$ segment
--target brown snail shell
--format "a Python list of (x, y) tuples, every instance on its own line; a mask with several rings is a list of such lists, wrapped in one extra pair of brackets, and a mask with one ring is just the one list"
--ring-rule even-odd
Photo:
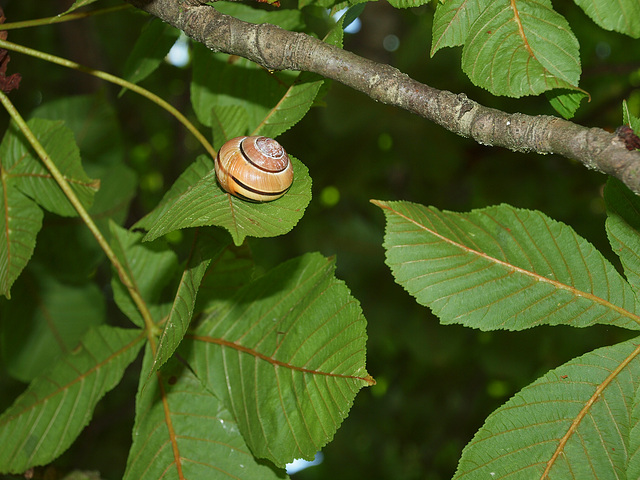
[(285, 194), (293, 182), (293, 172), (291, 162), (283, 147), (276, 141), (270, 138), (262, 136), (244, 136), (232, 139), (226, 142), (220, 149), (214, 163), (216, 175), (219, 183), (224, 190), (239, 198), (255, 202), (265, 202), (275, 200)]

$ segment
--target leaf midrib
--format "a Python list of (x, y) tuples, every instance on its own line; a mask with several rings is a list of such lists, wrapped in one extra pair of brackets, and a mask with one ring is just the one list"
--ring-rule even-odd
[(627, 310), (591, 293), (581, 291), (567, 284), (549, 278), (503, 261), (454, 241), (440, 234), (424, 225), (392, 208), (385, 203), (372, 200), (373, 203), (381, 208), (386, 209), (428, 233), (436, 237), (442, 241), (462, 250), (469, 254), (474, 254), (488, 261), (505, 268), (510, 269), (514, 272), (531, 278), (537, 281), (546, 283), (560, 290), (568, 291), (572, 296), (585, 298), (604, 307), (614, 311), (624, 317), (628, 318), (640, 325), (640, 316), (632, 313)]
[(286, 368), (294, 371), (316, 375), (320, 375), (334, 378), (360, 380), (372, 385), (374, 380), (369, 376), (363, 377), (351, 375), (340, 374), (305, 368), (275, 359), (267, 355), (250, 348), (231, 341), (220, 338), (198, 335), (185, 335), (190, 339), (231, 348), (243, 353), (248, 354), (265, 361), (275, 366)]
[[(142, 340), (147, 337), (143, 330), (138, 336), (118, 350), (112, 353), (103, 360), (97, 363), (88, 370), (75, 377), (70, 381), (59, 387), (48, 394), (27, 405), (14, 414), (8, 416), (0, 422), (0, 428), (1, 428), (23, 415), (27, 412), (44, 403), (62, 392), (67, 390), (77, 383), (89, 377), (137, 345)], [(64, 358), (59, 361), (65, 361)]]

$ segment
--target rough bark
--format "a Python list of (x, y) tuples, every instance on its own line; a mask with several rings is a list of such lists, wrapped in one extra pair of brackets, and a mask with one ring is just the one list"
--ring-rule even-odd
[(618, 136), (598, 128), (587, 128), (561, 118), (550, 116), (531, 116), (519, 113), (511, 114), (480, 105), (463, 95), (436, 89), (416, 81), (391, 66), (374, 62), (320, 41), (302, 33), (291, 32), (269, 24), (250, 24), (220, 13), (196, 0), (126, 0), (135, 6), (165, 21), (215, 52), (221, 52), (243, 56), (271, 70), (287, 70), (310, 71), (340, 82), (366, 94), (376, 101), (400, 107), (436, 123), (453, 132), (486, 145), (505, 147), (514, 151), (558, 154), (581, 162), (588, 168), (598, 170), (618, 178), (636, 193), (640, 195), (640, 151), (629, 151)]

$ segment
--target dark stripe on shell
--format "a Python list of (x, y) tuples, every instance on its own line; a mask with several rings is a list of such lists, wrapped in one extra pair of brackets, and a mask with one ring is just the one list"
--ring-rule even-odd
[[(250, 187), (237, 179), (235, 176), (231, 176), (231, 179), (239, 186), (244, 189), (248, 191), (259, 195), (270, 196), (279, 196), (283, 195), (289, 190), (290, 186), (283, 190), (274, 192), (269, 192), (261, 191), (257, 189)], [(256, 201), (260, 200), (256, 200), (250, 199), (239, 194), (236, 195), (249, 200)]]

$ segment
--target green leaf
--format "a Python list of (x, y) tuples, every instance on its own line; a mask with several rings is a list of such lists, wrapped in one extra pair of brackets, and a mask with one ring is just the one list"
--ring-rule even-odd
[[(194, 82), (192, 89), (192, 100), (200, 113), (199, 118), (204, 124), (211, 124), (215, 147), (219, 148), (226, 141), (241, 135), (261, 135), (274, 138), (287, 130), (301, 120), (312, 106), (324, 82), (321, 76), (306, 71), (296, 75), (291, 72), (277, 73), (283, 80), (275, 84), (265, 79), (263, 73), (259, 67), (243, 59), (235, 60), (230, 57), (225, 66), (214, 67), (216, 59), (199, 47), (195, 51)], [(342, 22), (347, 14), (353, 14), (348, 11), (340, 22), (337, 28), (332, 29), (325, 40), (330, 44), (342, 43)], [(272, 105), (268, 110), (247, 102), (247, 91), (256, 97), (256, 102)], [(242, 10), (247, 7), (232, 3), (229, 7)], [(257, 74), (255, 78), (246, 74), (248, 70), (255, 70)], [(213, 91), (213, 82), (217, 83), (217, 88)], [(211, 86), (197, 87), (198, 83)], [(271, 79), (277, 79), (273, 73)], [(355, 9), (361, 12), (361, 7)]]
[[(10, 289), (13, 284), (27, 264), (33, 253), (35, 247), (37, 234), (42, 225), (43, 212), (33, 201), (24, 195), (13, 186), (5, 181), (4, 170), (0, 164), (0, 228), (0, 292), (10, 299)], [(2, 158), (2, 149), (3, 143), (0, 147), (0, 158)]]
[(581, 90), (566, 90), (558, 89), (545, 92), (545, 93), (552, 107), (566, 119), (572, 118), (579, 107), (582, 100), (589, 97), (587, 93)]
[(301, 72), (297, 78), (283, 94), (279, 101), (265, 116), (260, 123), (255, 128), (251, 134), (264, 136), (274, 138), (286, 131), (302, 119), (311, 107), (324, 81), (322, 77), (316, 74), (307, 72)]
[(129, 207), (137, 192), (138, 180), (136, 173), (130, 168), (124, 164), (117, 164), (110, 167), (100, 174), (100, 189), (96, 195), (93, 204), (89, 210), (90, 214), (103, 233), (108, 238), (108, 225), (111, 220), (120, 225), (124, 223), (129, 213)]
[(193, 80), (191, 86), (191, 95), (192, 105), (200, 122), (213, 128), (214, 144), (217, 148), (230, 138), (248, 133), (275, 137), (292, 127), (304, 116), (311, 106), (323, 82), (322, 77), (312, 74), (287, 71), (270, 72), (245, 59), (221, 54), (213, 54), (202, 45), (194, 45), (193, 54)]
[(487, 89), (493, 94), (517, 97), (525, 95), (535, 95), (554, 88), (567, 88), (576, 87), (581, 73), (578, 42), (565, 19), (553, 10), (548, 2), (539, 3), (534, 1), (524, 0), (516, 3), (505, 0), (491, 2), (472, 25), (463, 50), (462, 67), (473, 83)]
[(431, 2), (431, 0), (389, 0), (390, 5), (396, 8), (407, 8), (418, 7), (427, 4)]
[[(61, 216), (76, 216), (77, 212), (70, 203), (54, 179), (35, 154), (13, 122), (3, 140), (0, 150), (0, 157), (6, 181), (11, 183), (46, 209)], [(82, 167), (78, 148), (75, 142), (73, 134), (62, 122), (33, 118), (27, 124), (76, 194), (86, 209), (92, 204), (94, 195), (99, 186), (99, 182), (91, 179), (87, 176)]]
[(213, 260), (204, 276), (200, 287), (195, 311), (215, 314), (215, 311), (224, 308), (230, 298), (234, 296), (238, 290), (247, 284), (253, 279), (255, 266), (251, 252), (246, 243), (240, 246), (229, 245)]
[[(294, 171), (294, 181), (289, 191), (280, 199), (266, 203), (251, 203), (237, 198), (223, 191), (216, 181), (215, 170), (211, 170), (189, 189), (162, 206), (163, 213), (152, 223), (145, 220), (144, 225), (150, 229), (144, 240), (150, 241), (174, 230), (191, 227), (216, 225), (226, 228), (230, 233), (236, 245), (240, 245), (246, 236), (263, 237), (271, 237), (285, 234), (295, 226), (302, 216), (311, 198), (311, 181), (306, 166), (290, 155)], [(190, 180), (195, 169), (211, 163), (210, 159), (200, 157), (197, 161), (197, 166), (187, 174)], [(179, 178), (182, 187), (187, 176)], [(169, 193), (173, 196), (178, 190), (172, 188)]]
[[(525, 388), (487, 418), (485, 423), (464, 450), (454, 480), (483, 478), (502, 479), (522, 478), (579, 479), (638, 478), (640, 471), (637, 452), (640, 445), (640, 431), (637, 427), (640, 403), (638, 393), (639, 349), (637, 338), (614, 346), (602, 348), (566, 363)], [(548, 477), (542, 474), (548, 466)]]
[(140, 331), (120, 329), (104, 326), (89, 331), (78, 348), (55, 364), (50, 371), (35, 379), (26, 390), (0, 417), (0, 444), (14, 448), (0, 448), (0, 472), (22, 473), (29, 468), (49, 463), (67, 449), (91, 419), (96, 403), (110, 390), (118, 384), (126, 368), (135, 358), (145, 336)]
[[(134, 288), (145, 302), (157, 321), (164, 313), (165, 307), (161, 295), (177, 268), (177, 259), (175, 254), (168, 248), (164, 242), (142, 243), (143, 234), (130, 232), (111, 222), (111, 247), (133, 283)], [(142, 318), (126, 287), (121, 282), (115, 272), (111, 282), (114, 294), (114, 299), (119, 307), (135, 325), (142, 327), (144, 323)]]
[(547, 0), (540, 1), (524, 0), (513, 2), (506, 0), (491, 1), (485, 0), (453, 0), (438, 6), (433, 29), (432, 55), (442, 47), (464, 44), (462, 67), (473, 83), (487, 89), (493, 94), (517, 97), (525, 95), (535, 95), (554, 88), (577, 88), (581, 71), (578, 42), (565, 19), (552, 9), (551, 3)]
[(174, 301), (159, 341), (155, 358), (149, 375), (155, 372), (159, 367), (165, 363), (174, 352), (184, 337), (194, 312), (197, 292), (206, 270), (214, 256), (221, 253), (225, 245), (221, 242), (215, 240), (211, 234), (210, 236), (205, 228), (196, 233), (185, 269), (182, 275)]
[[(171, 358), (168, 363), (155, 375), (153, 383), (143, 388), (144, 382), (140, 383), (136, 400), (136, 420), (133, 432), (133, 444), (129, 453), (124, 479), (129, 480), (164, 478), (218, 479), (229, 478), (252, 480), (282, 479), (285, 475), (275, 471), (263, 462), (259, 462), (254, 458), (242, 437), (233, 418), (220, 400), (204, 387), (188, 368)], [(153, 362), (150, 348), (146, 349), (143, 370), (148, 370)]]
[(36, 262), (50, 272), (54, 274), (58, 281), (71, 284), (83, 284), (95, 276), (96, 270), (105, 259), (104, 251), (100, 247), (91, 233), (83, 222), (61, 222), (54, 217), (50, 216), (43, 221), (44, 226), (38, 234), (37, 243), (31, 263)]
[[(200, 122), (208, 126), (213, 125), (212, 113), (221, 107), (238, 106), (246, 111), (248, 122), (245, 126), (247, 132), (254, 130), (283, 96), (298, 74), (293, 72), (279, 72), (273, 74), (254, 63), (243, 58), (218, 53), (214, 54), (201, 44), (194, 44), (192, 52), (193, 56), (193, 79), (191, 85), (191, 98), (192, 106)], [(236, 114), (231, 110), (216, 111), (217, 116), (223, 119), (230, 113)], [(222, 143), (215, 139), (216, 146)]]
[(626, 277), (636, 292), (640, 293), (640, 257), (639, 253), (640, 239), (640, 198), (632, 192), (620, 181), (613, 177), (609, 177), (604, 192), (604, 196), (607, 207), (606, 231), (613, 250), (620, 257)]
[(640, 3), (636, 0), (616, 0), (614, 3), (609, 0), (575, 0), (575, 3), (582, 8), (585, 12), (596, 24), (605, 29), (622, 33), (630, 36), (634, 38), (640, 38)]
[(248, 116), (247, 109), (242, 105), (239, 104), (235, 105), (220, 105), (211, 109), (211, 123), (213, 139), (213, 147), (219, 150), (221, 146), (229, 140), (241, 136), (245, 136), (249, 133), (247, 129), (248, 121)]
[(463, 45), (471, 29), (471, 25), (479, 17), (482, 10), (486, 5), (484, 1), (480, 0), (449, 0), (443, 3), (438, 3), (434, 17), (432, 32), (432, 45), (430, 53), (432, 57), (441, 48)]
[(42, 105), (32, 113), (33, 117), (64, 121), (66, 126), (73, 131), (81, 154), (83, 166), (89, 175), (100, 180), (100, 189), (95, 195), (94, 200), (89, 212), (105, 236), (109, 235), (108, 223), (109, 218), (119, 224), (123, 223), (128, 213), (129, 204), (136, 193), (137, 181), (135, 173), (122, 161), (126, 156), (118, 121), (114, 110), (106, 101), (103, 94), (95, 94), (61, 98)]
[(61, 357), (70, 354), (87, 330), (104, 322), (105, 314), (104, 295), (93, 282), (76, 285), (66, 284), (55, 278), (43, 268), (32, 263), (14, 287), (14, 297), (11, 302), (4, 303), (1, 312), (0, 332), (2, 345), (3, 362), (11, 375), (15, 378), (27, 383), (39, 375)]
[(179, 177), (163, 197), (159, 204), (148, 214), (137, 222), (133, 227), (135, 229), (143, 228), (149, 230), (171, 207), (177, 200), (203, 177), (212, 171), (214, 168), (213, 160), (209, 157), (205, 155), (200, 155)]
[(623, 102), (623, 124), (626, 124), (630, 126), (636, 134), (640, 132), (640, 118), (634, 116), (630, 114), (628, 105), (625, 99)]
[[(215, 1), (207, 3), (221, 13), (237, 18), (243, 21), (256, 24), (269, 23), (290, 31), (304, 29), (304, 24), (302, 17), (302, 12), (294, 9), (270, 10), (253, 8), (252, 6), (240, 4), (233, 1)], [(275, 3), (273, 0), (267, 3)]]
[(504, 205), (463, 213), (447, 212), (407, 202), (373, 202), (384, 210), (387, 221), (385, 240), (386, 260), (397, 282), (416, 298), (419, 304), (429, 306), (444, 324), (457, 323), (485, 330), (503, 329), (518, 330), (545, 324), (584, 327), (594, 324), (608, 324), (635, 330), (640, 328), (639, 307), (635, 296), (629, 285), (594, 247), (575, 233), (571, 228), (536, 211), (523, 210)]
[[(123, 78), (134, 84), (139, 82), (147, 77), (157, 69), (160, 65), (169, 51), (180, 35), (180, 31), (158, 19), (153, 19), (146, 24), (128, 56), (125, 62), (124, 69)], [(122, 92), (127, 91), (124, 87)]]
[(96, 2), (100, 0), (76, 0), (67, 10), (57, 16), (62, 16), (72, 12), (78, 9)]
[(309, 254), (284, 263), (240, 290), (225, 310), (202, 320), (193, 333), (193, 345), (185, 349), (196, 375), (225, 403), (255, 456), (267, 458), (280, 467), (296, 458), (310, 458), (331, 439), (348, 412), (359, 388), (375, 383), (365, 370), (366, 324), (358, 303), (350, 294), (345, 285), (334, 277), (335, 262), (316, 254)]
[(103, 92), (89, 95), (80, 95), (69, 97), (64, 97), (50, 101), (41, 105), (32, 112), (31, 117), (52, 120), (62, 120), (67, 128), (73, 131), (75, 140), (79, 148), (84, 166), (90, 175), (99, 176), (102, 170), (116, 164), (122, 164), (125, 153), (119, 122), (113, 106), (108, 103)]

